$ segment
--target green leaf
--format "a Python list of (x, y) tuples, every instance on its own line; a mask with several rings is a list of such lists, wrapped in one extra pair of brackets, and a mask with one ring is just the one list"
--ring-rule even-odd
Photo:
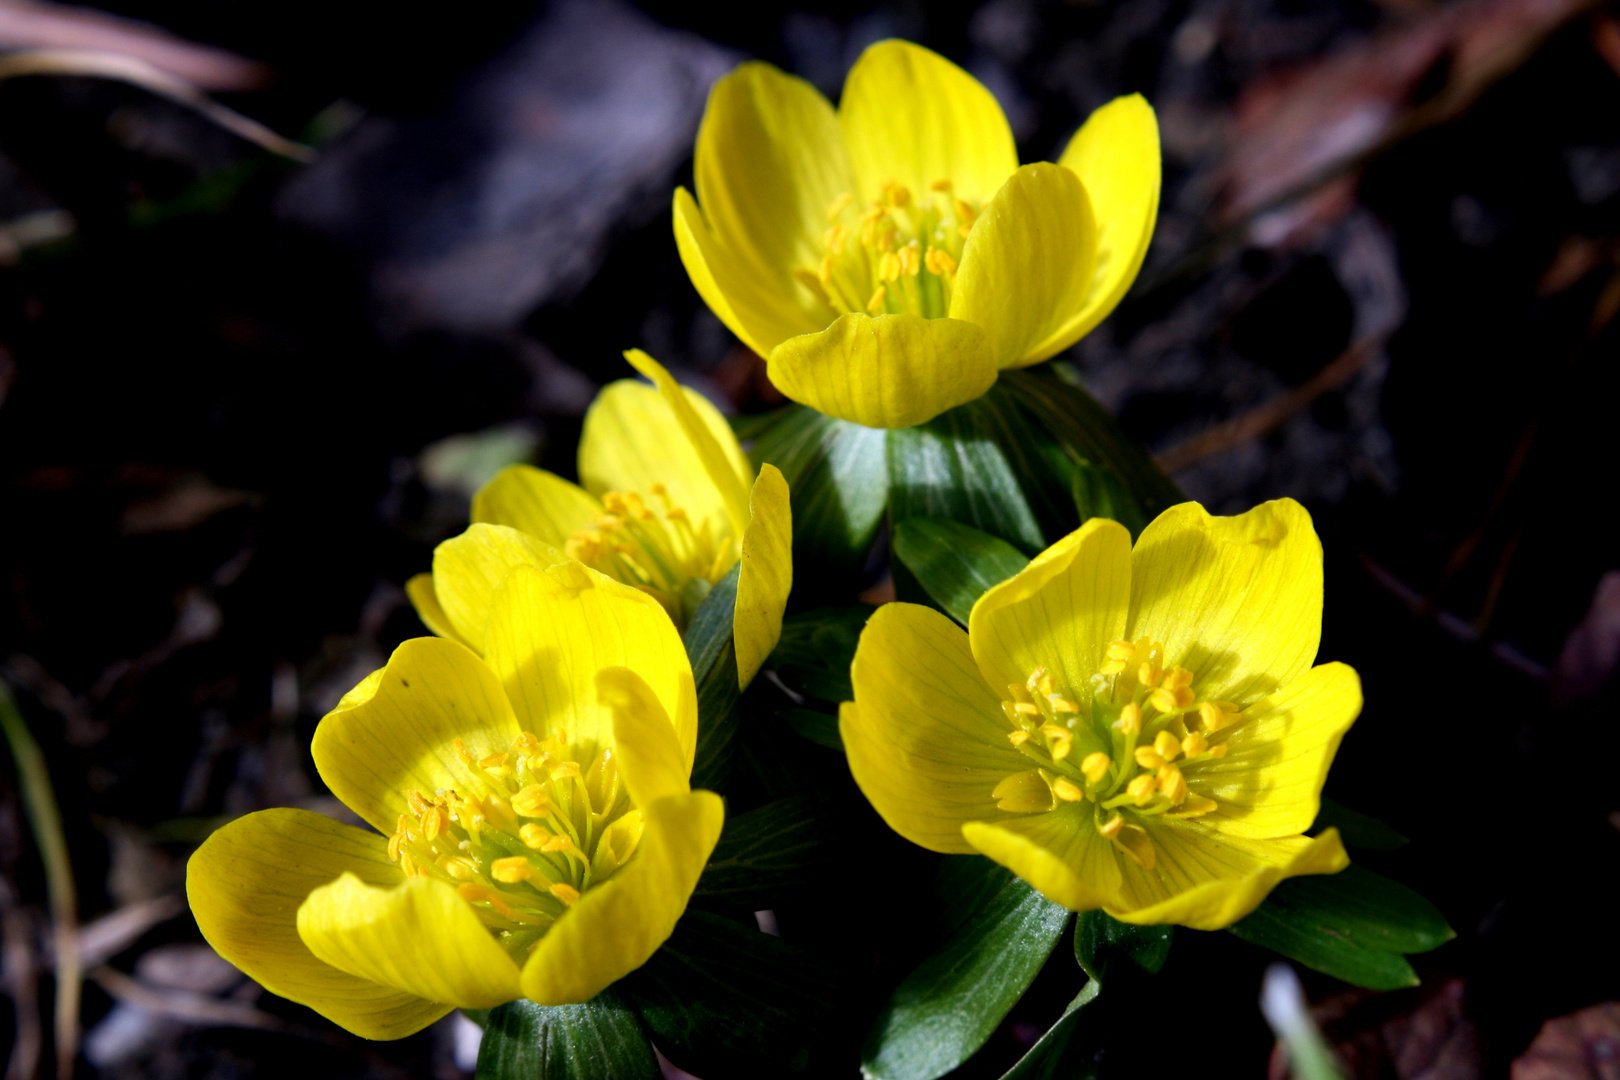
[(1407, 838), (1380, 820), (1344, 806), (1324, 796), (1321, 800), (1318, 816), (1310, 831), (1314, 833), (1329, 827), (1337, 828), (1344, 843), (1348, 846), (1372, 850), (1396, 850), (1408, 844)]
[[(1086, 464), (1098, 474), (1090, 479), (1103, 486), (1099, 491), (1079, 491), (1080, 496), (1103, 500), (1089, 508), (1092, 512), (1119, 520), (1135, 534), (1151, 519), (1186, 498), (1141, 447), (1124, 435), (1108, 411), (1081, 387), (1068, 365), (1054, 363), (1002, 374), (997, 385), (1011, 395), (1078, 461)], [(1100, 514), (1107, 502), (1125, 497), (1128, 505), (1112, 505), (1112, 514)], [(1116, 491), (1106, 491), (1109, 475), (1119, 481)]]
[(782, 719), (796, 732), (804, 738), (816, 744), (841, 753), (845, 752), (836, 716), (826, 713), (804, 708), (791, 708), (782, 713)]
[(816, 860), (824, 841), (823, 830), (815, 816), (821, 800), (808, 796), (793, 796), (727, 819), (718, 843), (695, 888), (694, 899), (712, 899), (750, 912), (771, 907), (812, 887), (820, 873)]
[(781, 637), (766, 666), (774, 670), (788, 687), (805, 696), (835, 703), (853, 699), (849, 670), (860, 634), (874, 608), (864, 605), (822, 608), (789, 616), (784, 622)]
[(1029, 559), (1004, 540), (957, 522), (915, 516), (898, 522), (895, 528), (893, 543), (895, 555), (909, 568), (920, 584), (947, 613), (965, 626), (974, 604), (985, 591), (1016, 574), (1028, 565)]
[(737, 731), (737, 704), (739, 696), (732, 630), (740, 563), (709, 591), (696, 610), (683, 638), (697, 687), (699, 721), (696, 751), (691, 784), (696, 788), (723, 790), (731, 765)]
[(946, 412), (925, 425), (891, 432), (888, 441), (891, 518), (896, 523), (912, 517), (929, 517), (960, 522), (997, 536), (1031, 556), (1046, 546), (1043, 532), (1020, 484), (1005, 444), (1018, 438), (1006, 414), (1010, 403), (988, 396)]
[(620, 982), (617, 987), (633, 1003), (670, 1062), (707, 1080), (723, 1080), (828, 1071), (827, 1055), (834, 1043), (832, 1018), (842, 990), (832, 973), (799, 949), (749, 927), (709, 913), (688, 910), (671, 937), (646, 965)]
[(1095, 1076), (1097, 1072), (1089, 1063), (1075, 1062), (1070, 1055), (1070, 1050), (1082, 1029), (1095, 1025), (1098, 1010), (1094, 1008), (1082, 1013), (1083, 1008), (1097, 998), (1101, 984), (1097, 979), (1088, 981), (1057, 1022), (1053, 1024), (1011, 1069), (1003, 1075), (1002, 1080), (1079, 1080)]
[(1128, 965), (1148, 975), (1157, 974), (1167, 959), (1171, 946), (1174, 927), (1170, 925), (1138, 926), (1117, 921), (1099, 909), (1080, 913), (1076, 923), (1074, 941), (1076, 960), (1084, 971), (1094, 980), (1101, 982), (1111, 968), (1117, 973)]
[(1048, 900), (1004, 869), (980, 858), (983, 883), (999, 882), (985, 903), (964, 920), (937, 951), (916, 968), (897, 986), (869, 1033), (863, 1054), (863, 1071), (875, 1080), (934, 1080), (964, 1062), (981, 1047), (1028, 988), (1063, 933), (1071, 912)]
[(661, 1080), (660, 1067), (635, 1012), (625, 1005), (612, 987), (583, 1005), (543, 1006), (523, 998), (489, 1011), (476, 1069), (477, 1080)]
[(1311, 968), (1368, 989), (1383, 990), (1415, 985), (1419, 981), (1402, 954), (1429, 951), (1455, 936), (1436, 907), (1413, 890), (1353, 864), (1338, 874), (1304, 876), (1283, 881), (1257, 910), (1229, 928), (1233, 934), (1254, 944), (1264, 946)]
[(824, 415), (802, 405), (792, 405), (742, 427), (738, 437), (754, 440), (749, 455), (755, 466), (768, 462), (781, 470), (790, 487), (793, 522), (793, 545), (796, 561), (802, 554), (839, 568), (860, 567), (873, 543), (888, 500), (888, 477), (884, 451), (887, 433)]

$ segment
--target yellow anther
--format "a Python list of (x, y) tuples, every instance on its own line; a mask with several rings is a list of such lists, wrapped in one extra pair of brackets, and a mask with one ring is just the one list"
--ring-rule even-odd
[(1198, 712), (1204, 728), (1211, 733), (1230, 725), (1238, 719), (1239, 713), (1238, 707), (1228, 702), (1206, 702), (1199, 705)]
[(1025, 702), (1029, 700), (1030, 696), (1028, 692), (1022, 684), (1013, 683), (1009, 683), (1006, 687), (1010, 699), (1015, 702)]
[(953, 208), (960, 226), (970, 229), (976, 217), (976, 213), (969, 203), (957, 197), (953, 202)]
[(1208, 748), (1207, 740), (1197, 732), (1192, 732), (1181, 741), (1182, 752), (1190, 759), (1195, 758), (1203, 754)]
[(534, 850), (539, 850), (552, 834), (541, 826), (533, 823), (526, 823), (519, 830), (519, 836), (525, 845)]
[(1109, 645), (1106, 651), (1107, 659), (1114, 660), (1127, 661), (1133, 658), (1135, 647), (1131, 642), (1123, 640), (1116, 640)]
[(1227, 755), (1228, 747), (1224, 744), (1213, 746), (1208, 752), (1209, 756), (1213, 758), (1221, 758)]
[(432, 806), (432, 802), (415, 789), (410, 789), (407, 794), (407, 801), (412, 813), (419, 818)]
[(1173, 761), (1180, 751), (1180, 742), (1169, 731), (1161, 731), (1155, 738), (1153, 744), (1155, 750), (1167, 761)]
[(1140, 746), (1134, 752), (1134, 760), (1141, 767), (1147, 769), (1157, 769), (1165, 763), (1163, 758), (1152, 746)]
[(919, 270), (921, 257), (914, 243), (900, 248), (897, 253), (901, 261), (903, 273), (907, 276), (916, 276)]
[(1217, 809), (1218, 805), (1214, 800), (1195, 794), (1189, 793), (1186, 798), (1175, 810), (1168, 812), (1167, 816), (1174, 818), (1186, 818), (1200, 816), (1211, 812)]
[(580, 896), (579, 891), (572, 886), (565, 883), (558, 882), (551, 885), (548, 891), (555, 897), (567, 905), (571, 906), (577, 902)]
[(448, 814), (443, 807), (435, 805), (429, 808), (422, 816), (421, 821), (424, 835), (427, 840), (431, 841), (448, 832), (449, 826)]
[(802, 269), (795, 269), (793, 273), (794, 278), (808, 289), (821, 301), (830, 305), (831, 301), (820, 279), (817, 275)]
[(1145, 687), (1155, 686), (1159, 681), (1162, 675), (1162, 669), (1155, 663), (1151, 661), (1145, 661), (1139, 665), (1136, 673), (1138, 682)]
[(476, 867), (470, 860), (458, 857), (441, 860), (441, 868), (453, 879), (459, 881), (468, 881), (474, 879), (477, 874)]
[(564, 761), (553, 766), (549, 772), (550, 779), (554, 781), (566, 779), (578, 779), (581, 775), (581, 770), (576, 761)]
[(1145, 869), (1151, 870), (1156, 862), (1156, 853), (1145, 829), (1135, 825), (1125, 825), (1119, 830), (1118, 834), (1111, 838), (1127, 855)]
[(1195, 694), (1188, 688), (1167, 689), (1162, 687), (1153, 691), (1149, 698), (1150, 703), (1161, 712), (1167, 713), (1172, 712), (1190, 707), (1195, 700)]
[(953, 182), (949, 179), (937, 179), (929, 185), (931, 191), (949, 194), (953, 189)]
[(1068, 756), (1072, 749), (1073, 736), (1068, 730), (1058, 725), (1048, 722), (1040, 726), (1039, 731), (1047, 739), (1051, 752), (1052, 757), (1056, 760), (1060, 760)]
[(503, 753), (494, 753), (480, 759), (478, 763), (479, 767), (487, 770), (499, 768), (507, 764), (510, 759), (510, 755)]
[(903, 265), (900, 256), (893, 252), (887, 252), (882, 257), (879, 263), (879, 277), (885, 282), (893, 282), (899, 278), (903, 269)]
[(405, 877), (412, 877), (424, 872), (420, 868), (409, 850), (402, 850), (400, 856), (399, 863), (401, 870)]
[(823, 236), (824, 245), (830, 255), (838, 255), (842, 253), (846, 244), (849, 231), (847, 226), (840, 224), (826, 229)]
[(1123, 818), (1120, 814), (1116, 813), (1098, 827), (1098, 832), (1106, 838), (1113, 839), (1119, 834), (1125, 824)]
[(485, 886), (475, 883), (466, 883), (458, 886), (458, 893), (465, 899), (472, 903), (487, 902), (499, 913), (504, 917), (511, 918), (514, 914), (513, 909), (499, 896), (492, 890)]
[(1000, 809), (1011, 812), (1023, 813), (1044, 812), (1054, 808), (1054, 791), (1038, 769), (1010, 775), (997, 784), (991, 794)]
[(1047, 699), (1050, 706), (1055, 713), (1078, 713), (1078, 707), (1059, 693), (1047, 694)]
[(1127, 786), (1127, 793), (1138, 806), (1143, 805), (1152, 798), (1158, 782), (1155, 775), (1147, 773), (1142, 773), (1133, 778)]
[(845, 192), (833, 200), (827, 211), (827, 221), (832, 222), (855, 200), (851, 193)]
[(1020, 715), (1027, 716), (1036, 716), (1040, 715), (1040, 710), (1034, 703), (1024, 702), (1016, 702), (1013, 706), (1015, 712)]
[(951, 278), (956, 274), (958, 266), (954, 258), (941, 248), (930, 248), (924, 258), (924, 264), (931, 273), (943, 278)]
[(390, 861), (399, 862), (401, 857), (401, 845), (404, 838), (400, 833), (396, 833), (390, 837), (387, 846), (387, 854)]
[(495, 860), (490, 866), (490, 874), (496, 880), (505, 884), (515, 884), (527, 881), (534, 871), (533, 865), (524, 856), (513, 856)]
[(1058, 777), (1052, 783), (1052, 793), (1059, 799), (1066, 802), (1078, 802), (1084, 799), (1084, 790), (1065, 777)]
[(908, 188), (901, 184), (895, 182), (888, 190), (889, 199), (892, 205), (898, 208), (905, 208), (911, 204), (911, 194)]
[(1022, 745), (1028, 741), (1031, 737), (1028, 731), (1016, 730), (1009, 733), (1008, 738), (1011, 744), (1016, 747)]
[(877, 315), (882, 309), (887, 290), (885, 286), (879, 285), (872, 295), (866, 305), (866, 310), (869, 315)]
[(507, 802), (498, 796), (492, 794), (485, 797), (481, 806), (482, 812), (485, 818), (490, 824), (499, 829), (510, 829), (517, 826), (517, 816)]
[(547, 838), (539, 849), (543, 852), (553, 854), (557, 853), (568, 854), (575, 853), (579, 850), (569, 837), (561, 835), (557, 835)]
[(1126, 704), (1122, 709), (1119, 717), (1115, 720), (1113, 727), (1129, 737), (1133, 737), (1141, 732), (1141, 709), (1136, 703), (1132, 702)]
[(470, 753), (466, 748), (462, 739), (457, 738), (452, 741), (453, 748), (458, 756), (466, 765), (471, 766), (475, 765), (475, 761)]
[(1157, 776), (1160, 791), (1168, 798), (1172, 805), (1179, 805), (1187, 798), (1188, 792), (1186, 780), (1179, 768), (1172, 764), (1167, 764), (1159, 769)]
[(1171, 668), (1165, 672), (1161, 684), (1165, 689), (1174, 690), (1190, 686), (1193, 680), (1193, 673), (1187, 669), (1178, 666)]
[(511, 801), (512, 809), (519, 815), (526, 817), (540, 817), (545, 815), (549, 809), (550, 801), (545, 788), (538, 784), (530, 784), (512, 796)]
[(1081, 763), (1080, 767), (1082, 772), (1090, 783), (1097, 784), (1103, 780), (1112, 766), (1112, 761), (1108, 755), (1099, 751), (1087, 755)]
[(818, 274), (820, 282), (825, 286), (830, 286), (832, 277), (832, 273), (835, 265), (833, 258), (830, 254), (829, 256), (824, 257), (820, 265)]
[(1046, 695), (1053, 692), (1054, 686), (1052, 679), (1046, 667), (1041, 666), (1034, 669), (1026, 680), (1026, 687), (1031, 695), (1038, 694)]
[[(533, 756), (543, 750), (541, 740), (532, 732), (524, 730), (515, 737), (511, 745), (512, 751), (527, 756)], [(654, 485), (655, 494), (661, 493), (662, 485)]]

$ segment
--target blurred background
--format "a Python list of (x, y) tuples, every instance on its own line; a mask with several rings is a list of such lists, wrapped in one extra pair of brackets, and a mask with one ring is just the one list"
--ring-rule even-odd
[[(80, 1032), (52, 1028), (55, 944), (44, 872), (10, 767), (0, 772), (0, 888), (11, 1078), (49, 1074), (66, 1038), (81, 1076), (174, 1078), (282, 1075), (289, 1062), (317, 1077), (469, 1075), (469, 1025), (450, 1020), (399, 1044), (367, 1044), (250, 984), (204, 946), (182, 902), (184, 858), (222, 819), (271, 805), (344, 813), (315, 776), (306, 747), (318, 718), (404, 639), (423, 633), (401, 587), (465, 521), (470, 492), (504, 463), (527, 459), (570, 475), (581, 414), (600, 383), (631, 374), (619, 351), (643, 346), (732, 412), (780, 405), (753, 356), (700, 304), (675, 255), (669, 213), (711, 82), (745, 57), (765, 58), (835, 95), (863, 46), (892, 35), (924, 43), (970, 69), (1003, 103), (1025, 160), (1054, 159), (1088, 112), (1122, 92), (1146, 94), (1162, 124), (1165, 182), (1159, 228), (1138, 284), (1114, 316), (1069, 354), (1088, 384), (1192, 498), (1226, 514), (1286, 494), (1310, 507), (1328, 550), (1324, 656), (1362, 671), (1369, 705), (1342, 750), (1327, 792), (1412, 838), (1377, 866), (1436, 900), (1460, 937), (1417, 961), (1424, 986), (1376, 996), (1311, 976), (1305, 987), (1354, 1077), (1620, 1076), (1620, 990), (1613, 879), (1620, 850), (1620, 791), (1608, 759), (1620, 697), (1620, 546), (1614, 521), (1620, 233), (1620, 8), (1581, 0), (1035, 0), (719, 5), (497, 0), (464, 8), (249, 0), (224, 5), (128, 0), (96, 8), (0, 0), (0, 671), (43, 750), (66, 829), (86, 979)], [(1255, 1004), (1266, 955), (1225, 935), (1180, 934), (1171, 964), (1180, 1003), (1199, 1012), (1214, 1075), (1265, 1075), (1272, 1041)], [(1002, 1068), (1051, 1021), (1036, 993), (992, 1044)]]

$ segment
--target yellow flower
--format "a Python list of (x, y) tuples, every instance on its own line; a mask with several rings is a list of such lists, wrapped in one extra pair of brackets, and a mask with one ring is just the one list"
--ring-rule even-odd
[(483, 653), (490, 601), (510, 566), (576, 560), (656, 598), (682, 632), (709, 589), (741, 561), (733, 624), (739, 686), (747, 685), (777, 642), (792, 579), (791, 516), (787, 483), (774, 465), (763, 465), (750, 490), (748, 459), (722, 415), (698, 393), (679, 386), (662, 366), (643, 352), (632, 350), (625, 357), (657, 386), (626, 379), (606, 386), (587, 412), (577, 459), (582, 487), (529, 465), (503, 469), (472, 501), (472, 528), (436, 549), (432, 573), (417, 575), (406, 588), (424, 623), (434, 632)]
[(844, 705), (840, 728), (856, 782), (886, 821), (908, 839), (939, 852), (980, 852), (1013, 870), (1047, 897), (1074, 910), (1102, 909), (1122, 921), (1219, 929), (1248, 914), (1286, 876), (1337, 872), (1349, 862), (1335, 830), (1307, 839), (1331, 759), (1362, 704), (1358, 677), (1342, 663), (1311, 666), (1319, 645), (1323, 591), (1321, 545), (1302, 506), (1282, 499), (1235, 517), (1212, 517), (1196, 504), (1174, 506), (1146, 527), (1133, 551), (1124, 527), (1095, 518), (1038, 556), (1024, 571), (986, 592), (971, 612), (968, 634), (930, 608), (894, 603), (877, 610), (862, 634), (852, 669), (855, 701)]
[(656, 601), (573, 562), (550, 567), (516, 566), (494, 599), (483, 658), (454, 641), (427, 637), (404, 642), (387, 663), (348, 694), (317, 728), (312, 749), (317, 769), (333, 793), (378, 832), (368, 832), (304, 810), (278, 809), (251, 814), (219, 829), (192, 855), (187, 890), (198, 925), (214, 949), (271, 991), (304, 1004), (366, 1038), (398, 1038), (420, 1029), (455, 1007), (488, 1008), (523, 996), (545, 1004), (581, 1003), (646, 961), (671, 933), (722, 830), (721, 798), (689, 787), (697, 724), (694, 678), (680, 639)]
[(1001, 371), (1046, 360), (1087, 334), (1118, 304), (1141, 266), (1155, 222), (1160, 186), (1159, 140), (1154, 110), (1139, 96), (1120, 97), (1093, 114), (1054, 164), (1018, 165), (1013, 137), (1002, 111), (986, 88), (961, 69), (920, 46), (891, 39), (869, 47), (850, 71), (837, 112), (811, 85), (763, 63), (746, 63), (714, 85), (699, 134), (695, 162), (696, 199), (682, 188), (674, 196), (675, 231), (681, 257), (697, 290), (721, 321), (767, 361), (770, 380), (788, 397), (836, 417), (873, 427), (910, 427), (985, 393)]

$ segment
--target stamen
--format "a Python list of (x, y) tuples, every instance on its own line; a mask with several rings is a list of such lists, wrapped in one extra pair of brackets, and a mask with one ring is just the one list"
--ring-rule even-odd
[(513, 856), (495, 860), (491, 865), (491, 876), (496, 880), (505, 884), (517, 884), (527, 881), (534, 872), (534, 866), (523, 856)]
[(845, 192), (836, 197), (827, 209), (827, 220), (832, 223), (854, 200), (852, 193)]
[(1141, 709), (1136, 703), (1132, 702), (1126, 704), (1122, 709), (1120, 715), (1113, 725), (1115, 729), (1120, 731), (1128, 737), (1134, 737), (1141, 732)]
[(1053, 794), (1059, 799), (1068, 802), (1082, 802), (1085, 796), (1083, 789), (1066, 778), (1058, 777), (1052, 781), (1051, 789)]
[(887, 291), (885, 286), (879, 285), (872, 295), (866, 305), (866, 310), (869, 315), (876, 315), (882, 309), (885, 296)]
[(1147, 769), (1158, 769), (1165, 763), (1165, 759), (1151, 746), (1140, 746), (1134, 752), (1133, 758), (1140, 767)]
[(1174, 760), (1180, 751), (1180, 742), (1169, 731), (1161, 731), (1154, 739), (1153, 747), (1164, 760), (1169, 761)]
[(1113, 763), (1108, 755), (1099, 751), (1089, 754), (1081, 763), (1080, 769), (1091, 784), (1098, 784), (1105, 778)]
[(1143, 773), (1133, 778), (1127, 786), (1127, 793), (1137, 806), (1141, 806), (1146, 804), (1152, 797), (1158, 782), (1155, 774)]
[(1187, 735), (1181, 742), (1182, 751), (1189, 760), (1200, 756), (1209, 748), (1207, 740), (1196, 731)]
[(1166, 764), (1159, 769), (1157, 776), (1159, 788), (1172, 805), (1178, 805), (1185, 801), (1188, 794), (1188, 789), (1184, 776), (1178, 767), (1172, 764)]
[(1021, 813), (1043, 812), (1053, 809), (1055, 792), (1038, 769), (1009, 775), (992, 790), (992, 798), (996, 799), (998, 808), (1005, 811)]
[(570, 885), (559, 882), (551, 885), (548, 891), (558, 899), (570, 906), (574, 905), (580, 897), (580, 892)]

